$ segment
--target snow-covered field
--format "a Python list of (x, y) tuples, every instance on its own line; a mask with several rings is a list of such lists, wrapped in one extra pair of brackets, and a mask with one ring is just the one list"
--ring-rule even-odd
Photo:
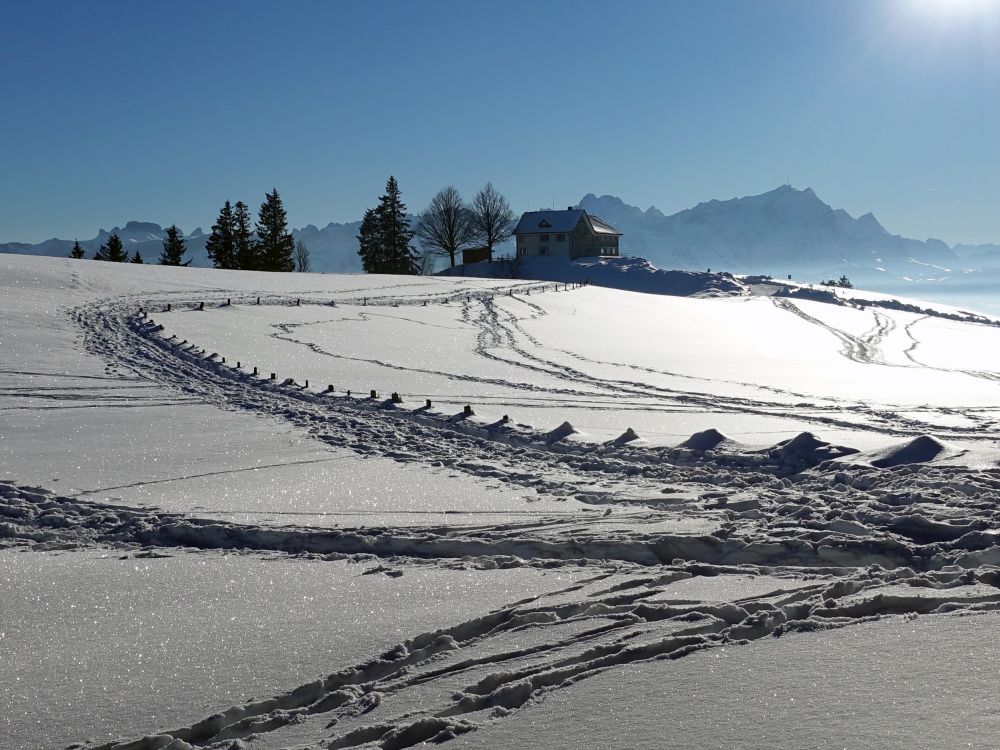
[[(454, 746), (746, 747), (992, 746), (988, 673), (997, 656), (987, 645), (1000, 603), (997, 424), (1000, 419), (1000, 328), (991, 320), (949, 309), (852, 291), (836, 300), (729, 281), (686, 297), (545, 281), (225, 272), (0, 255), (0, 547), (0, 747), (109, 747), (114, 737), (130, 738), (129, 749), (348, 747), (400, 748), (459, 736)], [(871, 679), (869, 660), (886, 662)]]

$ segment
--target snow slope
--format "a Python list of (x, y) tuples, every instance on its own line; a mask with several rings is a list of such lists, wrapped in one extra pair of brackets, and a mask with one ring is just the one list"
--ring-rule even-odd
[(349, 666), (422, 630), (433, 630), (507, 602), (567, 587), (585, 576), (571, 571), (545, 572), (528, 569), (488, 572), (415, 568), (398, 578), (372, 572), (378, 566), (320, 561), (277, 559), (258, 560), (246, 555), (195, 554), (139, 556), (93, 552), (29, 553), (0, 552), (0, 580), (6, 595), (0, 620), (5, 658), (0, 661), (0, 731), (4, 747), (60, 748), (84, 737), (106, 742), (130, 733), (153, 732), (204, 712), (297, 687), (303, 678), (319, 678), (333, 665)]
[[(525, 280), (339, 276), (202, 271), (11, 256), (0, 259), (0, 547), (0, 597), (0, 681), (7, 691), (4, 732), (15, 749), (79, 742), (108, 749), (111, 735), (130, 736), (129, 750), (403, 747), (458, 738), (493, 747), (525, 744), (539, 725), (607, 727), (593, 742), (648, 744), (665, 722), (653, 685), (677, 685), (668, 698), (693, 715), (724, 702), (728, 716), (677, 723), (680, 747), (771, 744), (747, 729), (759, 721), (766, 736), (805, 747), (844, 724), (800, 721), (831, 701), (838, 715), (855, 715), (861, 745), (878, 719), (889, 737), (912, 742), (920, 725), (881, 699), (887, 688), (809, 692), (810, 670), (823, 669), (829, 685), (850, 686), (864, 667), (837, 657), (853, 637), (875, 654), (886, 636), (921, 655), (914, 704), (927, 705), (935, 678), (953, 694), (982, 694), (982, 672), (955, 666), (956, 651), (930, 646), (954, 631), (957, 644), (975, 642), (1000, 606), (1000, 516), (996, 513), (997, 327), (989, 320), (923, 305), (806, 299), (748, 288), (738, 296), (679, 297)], [(990, 720), (977, 705), (944, 706), (970, 726), (969, 740)], [(801, 694), (812, 709), (780, 712), (760, 695)], [(94, 617), (97, 626), (68, 628), (75, 611)]]
[(892, 748), (991, 747), (996, 740), (995, 675), (1000, 659), (993, 634), (1000, 621), (996, 613), (961, 617), (945, 615), (917, 619), (899, 618), (862, 624), (850, 628), (791, 635), (743, 646), (722, 647), (678, 661), (656, 661), (610, 673), (566, 690), (523, 712), (516, 722), (500, 722), (453, 743), (457, 748), (540, 747), (599, 747), (607, 750), (706, 749), (723, 747), (848, 748)]

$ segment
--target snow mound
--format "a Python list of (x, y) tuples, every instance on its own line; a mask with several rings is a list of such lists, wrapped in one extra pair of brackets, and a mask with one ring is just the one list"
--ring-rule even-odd
[(858, 453), (856, 449), (836, 445), (820, 440), (810, 432), (803, 432), (791, 439), (780, 442), (768, 451), (768, 456), (784, 467), (799, 470), (817, 465), (825, 461), (831, 460)]
[(905, 443), (887, 448), (879, 453), (870, 463), (874, 466), (880, 468), (886, 468), (909, 464), (930, 462), (948, 452), (947, 447), (934, 437), (927, 435), (922, 435)]
[(596, 286), (638, 292), (676, 296), (716, 297), (741, 296), (749, 294), (748, 287), (728, 273), (712, 273), (657, 269), (647, 260), (639, 257), (583, 258), (572, 261), (546, 257), (530, 257), (460, 265), (440, 272), (440, 276), (523, 279), (569, 283), (586, 283)]
[(577, 431), (570, 422), (566, 421), (545, 435), (546, 442), (557, 442), (573, 434), (577, 433)]
[(696, 433), (680, 444), (678, 447), (685, 448), (698, 452), (703, 452), (714, 449), (721, 444), (734, 442), (724, 434), (713, 428)]
[(640, 437), (633, 428), (629, 427), (620, 435), (611, 442), (615, 447), (621, 447), (630, 442), (641, 439)]

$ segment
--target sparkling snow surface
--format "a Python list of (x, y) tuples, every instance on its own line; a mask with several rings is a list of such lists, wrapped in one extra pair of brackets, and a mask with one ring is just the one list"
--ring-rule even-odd
[(125, 558), (95, 552), (31, 553), (1, 552), (0, 578), (5, 600), (0, 612), (0, 732), (5, 748), (60, 747), (85, 738), (102, 740), (172, 728), (195, 716), (292, 688), (367, 658), (417, 632), (444, 627), (507, 602), (566, 587), (582, 576), (569, 571), (542, 572), (529, 569), (481, 572), (410, 568), (401, 579), (363, 572), (373, 566), (333, 562), (268, 559), (206, 553), (164, 558)]
[[(887, 445), (899, 431), (946, 431), (958, 438), (986, 430), (1000, 414), (1000, 393), (996, 374), (1000, 366), (1000, 328), (967, 325), (894, 310), (848, 308), (818, 302), (762, 297), (692, 299), (593, 288), (465, 298), (423, 306), (359, 305), (354, 298), (335, 306), (238, 306), (201, 311), (186, 309), (155, 315), (168, 334), (284, 378), (361, 394), (399, 392), (410, 409), (429, 399), (444, 413), (456, 413), (468, 402), (487, 423), (505, 415), (544, 430), (568, 421), (589, 441), (613, 440), (630, 426), (651, 444), (674, 445), (695, 432), (713, 428), (747, 444), (769, 445), (809, 429), (827, 440), (865, 449)], [(972, 353), (957, 354), (951, 340)]]
[(122, 750), (283, 750), (294, 748), (409, 748), (426, 742), (485, 747), (992, 747), (997, 730), (991, 698), (998, 658), (991, 639), (1000, 605), (999, 327), (969, 313), (852, 291), (851, 302), (804, 288), (796, 298), (721, 277), (684, 275), (683, 284), (710, 284), (676, 297), (521, 280), (262, 274), (0, 255), (0, 748), (77, 747), (110, 750), (112, 736), (129, 738)]
[(452, 743), (457, 748), (539, 747), (620, 750), (705, 750), (723, 747), (820, 749), (831, 748), (994, 748), (999, 733), (996, 703), (996, 675), (1000, 665), (1000, 652), (995, 635), (1000, 618), (993, 612), (988, 615), (874, 622), (834, 631), (800, 634), (700, 653), (679, 661), (653, 662), (606, 674), (559, 692), (523, 712), (516, 721), (501, 722)]

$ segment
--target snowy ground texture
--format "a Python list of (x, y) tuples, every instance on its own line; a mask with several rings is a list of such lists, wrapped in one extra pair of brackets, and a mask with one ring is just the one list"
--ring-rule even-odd
[(449, 740), (454, 747), (995, 747), (1000, 735), (992, 687), (1000, 656), (993, 644), (1000, 604), (1000, 453), (995, 439), (1000, 412), (1000, 325), (984, 316), (914, 301), (701, 274), (638, 276), (632, 292), (619, 267), (614, 289), (579, 285), (580, 268), (547, 281), (262, 274), (162, 268), (12, 256), (0, 258), (0, 542), (0, 748), (77, 747), (137, 750), (404, 747)]

